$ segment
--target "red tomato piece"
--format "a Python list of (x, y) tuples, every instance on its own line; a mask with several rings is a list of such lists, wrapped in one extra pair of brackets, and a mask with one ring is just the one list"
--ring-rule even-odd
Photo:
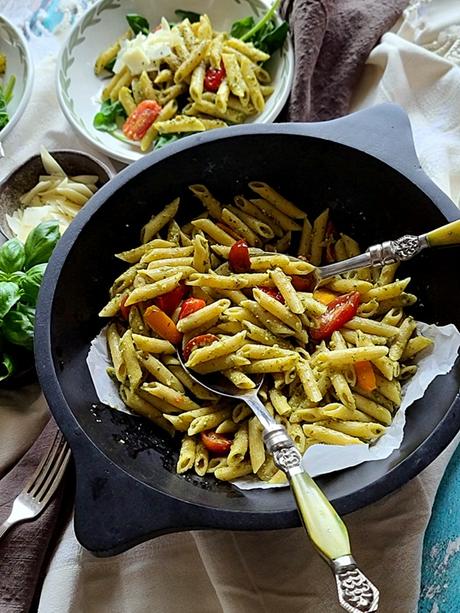
[(276, 289), (274, 288), (263, 286), (259, 286), (258, 289), (259, 289), (273, 298), (274, 298), (284, 305), (285, 301), (285, 300), (281, 293)]
[(314, 286), (314, 280), (313, 275), (310, 274), (305, 276), (296, 275), (292, 275), (291, 282), (295, 290), (302, 292), (307, 292), (312, 290)]
[(159, 296), (154, 299), (154, 304), (167, 314), (170, 315), (173, 313), (185, 295), (187, 291), (187, 287), (183, 282), (175, 288), (169, 292), (165, 294)]
[(217, 336), (213, 334), (208, 333), (206, 334), (202, 334), (195, 337), (188, 341), (182, 351), (183, 359), (187, 361), (191, 353), (194, 349), (203, 347), (211, 344), (214, 342), (219, 340)]
[(338, 330), (353, 317), (356, 315), (360, 301), (360, 296), (359, 292), (353, 292), (339, 296), (329, 304), (326, 312), (317, 319), (317, 327), (310, 329), (310, 336), (315, 341), (320, 341), (329, 338), (333, 332)]
[(123, 125), (123, 132), (126, 137), (132, 140), (141, 140), (149, 128), (157, 118), (161, 110), (161, 106), (154, 100), (145, 100), (140, 102), (134, 110), (125, 121)]
[(210, 68), (206, 71), (204, 79), (204, 90), (211, 92), (217, 92), (218, 89), (226, 74), (225, 68), (223, 62), (221, 61), (220, 69)]
[(202, 299), (191, 297), (184, 301), (182, 305), (179, 313), (178, 320), (180, 320), (184, 318), (201, 309), (206, 306), (206, 302)]
[(229, 265), (233, 272), (240, 273), (248, 272), (251, 268), (251, 264), (249, 254), (249, 248), (247, 242), (243, 240), (240, 240), (233, 244), (230, 250), (229, 257)]
[(230, 450), (232, 444), (232, 440), (221, 434), (219, 434), (213, 431), (204, 431), (200, 433), (201, 440), (204, 446), (210, 451), (217, 454), (227, 454)]
[(129, 318), (129, 313), (131, 308), (130, 304), (129, 306), (125, 306), (125, 303), (129, 295), (125, 295), (122, 299), (120, 303), (120, 308), (121, 316), (126, 320), (130, 319)]

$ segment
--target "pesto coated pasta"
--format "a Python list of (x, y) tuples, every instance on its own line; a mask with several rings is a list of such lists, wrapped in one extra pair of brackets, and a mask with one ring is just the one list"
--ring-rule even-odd
[[(128, 267), (112, 284), (108, 303), (99, 315), (111, 318), (107, 336), (113, 367), (110, 372), (119, 385), (121, 397), (131, 410), (147, 416), (156, 424), (182, 439), (177, 466), (178, 473), (194, 470), (198, 475), (212, 474), (223, 481), (253, 474), (265, 481), (279, 483), (283, 478), (264, 449), (261, 428), (248, 407), (215, 396), (190, 378), (174, 354), (179, 348), (188, 368), (201, 375), (218, 373), (243, 390), (254, 388), (253, 375), (265, 374), (260, 396), (268, 411), (285, 427), (301, 453), (314, 444), (354, 445), (372, 444), (385, 433), (401, 403), (401, 382), (417, 370), (412, 358), (429, 347), (431, 340), (417, 335), (415, 320), (404, 312), (409, 279), (396, 279), (397, 266), (347, 273), (316, 289), (313, 284), (313, 266), (358, 253), (359, 247), (353, 238), (335, 231), (328, 208), (310, 222), (305, 212), (264, 182), (251, 181), (246, 194), (235, 194), (232, 205), (224, 204), (202, 184), (190, 185), (189, 190), (204, 205), (202, 214), (180, 226), (174, 218), (182, 208), (179, 197), (145, 223), (141, 231), (142, 243), (117, 255)], [(302, 258), (293, 260), (280, 250), (277, 234), (278, 225), (289, 234), (282, 248)], [(231, 208), (232, 218), (225, 214)]]

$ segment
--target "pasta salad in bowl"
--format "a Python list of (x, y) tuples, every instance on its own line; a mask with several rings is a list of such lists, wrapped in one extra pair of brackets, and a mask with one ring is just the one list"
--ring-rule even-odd
[(33, 75), (33, 62), (25, 39), (20, 31), (10, 22), (4, 16), (0, 15), (0, 143), (5, 139), (22, 115), (32, 93)]
[[(190, 134), (248, 122), (272, 122), (280, 112), (288, 96), (293, 76), (293, 55), (287, 24), (277, 16), (278, 0), (270, 6), (259, 0), (254, 2), (230, 0), (202, 3), (190, 0), (175, 8), (164, 0), (154, 4), (139, 0), (120, 4), (113, 0), (102, 0), (92, 8), (75, 28), (61, 54), (57, 78), (58, 95), (62, 109), (75, 128), (95, 145), (113, 157), (126, 162), (138, 159), (148, 152)], [(95, 68), (90, 73), (88, 63)]]

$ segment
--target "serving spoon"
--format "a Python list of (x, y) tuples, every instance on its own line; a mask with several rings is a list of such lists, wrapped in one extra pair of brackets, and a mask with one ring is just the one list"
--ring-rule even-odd
[(210, 391), (221, 396), (245, 402), (251, 409), (263, 427), (263, 438), (268, 452), (272, 455), (275, 465), (284, 472), (289, 481), (301, 519), (314, 546), (332, 569), (336, 580), (339, 603), (348, 613), (364, 613), (377, 611), (380, 592), (359, 569), (352, 555), (347, 529), (345, 525), (322, 491), (304, 469), (301, 462), (302, 458), (283, 425), (277, 423), (267, 410), (259, 398), (258, 394), (265, 375), (259, 375), (254, 381), (255, 387), (251, 389), (239, 389), (221, 375), (198, 375), (186, 366), (180, 351), (176, 353), (182, 366), (192, 379)]
[[(422, 235), (405, 235), (399, 238), (370, 246), (364, 253), (347, 259), (323, 266), (315, 267), (311, 274), (314, 279), (314, 289), (327, 280), (337, 275), (368, 267), (376, 267), (412, 259), (416, 255), (426, 248), (454, 245), (460, 245), (460, 220), (456, 220)], [(269, 253), (256, 248), (250, 248), (250, 255), (266, 255)], [(288, 256), (291, 261), (304, 261), (294, 256)]]

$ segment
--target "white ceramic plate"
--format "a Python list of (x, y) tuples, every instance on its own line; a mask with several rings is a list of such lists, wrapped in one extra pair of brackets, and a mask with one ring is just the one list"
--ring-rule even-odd
[[(128, 164), (146, 155), (137, 146), (117, 140), (110, 134), (96, 130), (93, 126), (94, 115), (99, 111), (101, 91), (107, 82), (95, 76), (93, 68), (97, 56), (127, 30), (126, 13), (136, 13), (145, 16), (151, 25), (159, 22), (162, 15), (172, 21), (178, 20), (174, 13), (176, 8), (208, 14), (215, 31), (228, 31), (234, 21), (250, 15), (257, 21), (266, 11), (270, 4), (268, 0), (158, 0), (101, 0), (90, 9), (73, 29), (62, 50), (57, 65), (57, 93), (62, 110), (73, 127), (86, 139), (106, 154)], [(289, 95), (294, 72), (294, 55), (291, 41), (289, 37), (281, 50), (275, 52), (268, 65), (275, 89), (272, 95), (268, 98), (263, 112), (247, 121), (267, 123), (273, 122), (281, 111)]]
[(5, 17), (0, 16), (0, 53), (6, 54), (7, 67), (5, 75), (2, 78), (5, 85), (11, 75), (15, 75), (16, 81), (13, 92), (13, 97), (7, 108), (9, 116), (9, 122), (0, 132), (0, 142), (4, 141), (22, 115), (32, 93), (33, 75), (33, 64), (27, 44), (23, 36)]

